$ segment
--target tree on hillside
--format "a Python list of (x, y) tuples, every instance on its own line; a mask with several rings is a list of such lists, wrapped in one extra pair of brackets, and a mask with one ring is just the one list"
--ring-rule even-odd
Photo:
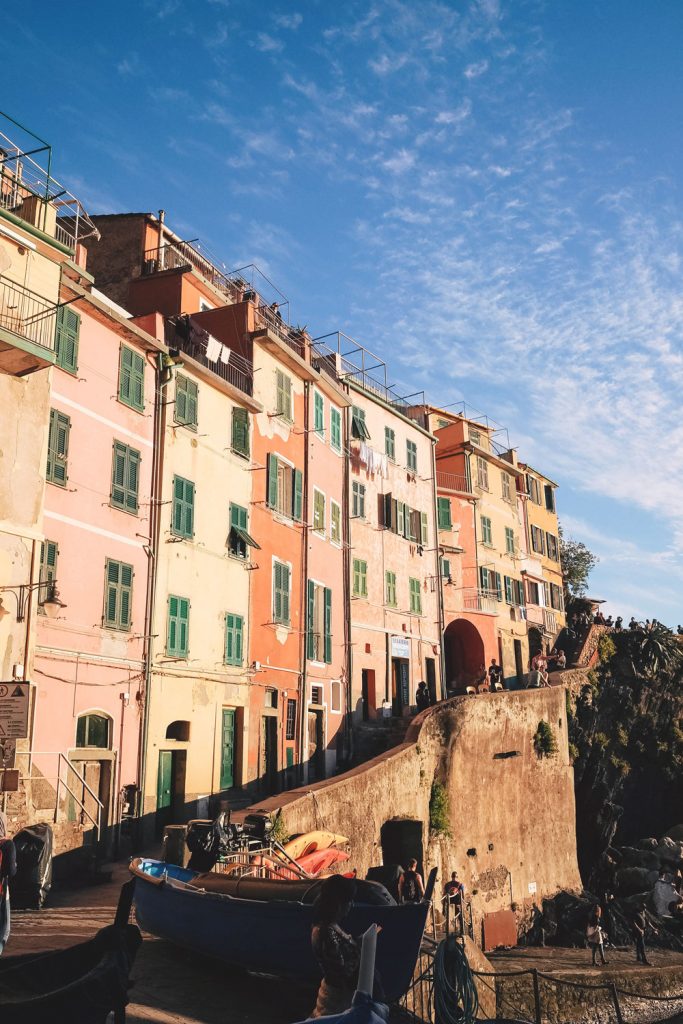
[(573, 539), (565, 539), (561, 525), (559, 531), (561, 560), (566, 604), (575, 599), (585, 596), (589, 575), (599, 561), (598, 557), (590, 551), (584, 543)]

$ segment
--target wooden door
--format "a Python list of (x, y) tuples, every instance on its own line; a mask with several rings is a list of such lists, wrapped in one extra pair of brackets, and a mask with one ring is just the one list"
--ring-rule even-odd
[(235, 748), (235, 710), (224, 708), (222, 712), (222, 730), (221, 753), (220, 786), (222, 790), (231, 788), (234, 784)]
[(157, 827), (161, 829), (170, 822), (172, 814), (173, 794), (173, 752), (168, 750), (160, 750), (159, 755), (157, 785)]

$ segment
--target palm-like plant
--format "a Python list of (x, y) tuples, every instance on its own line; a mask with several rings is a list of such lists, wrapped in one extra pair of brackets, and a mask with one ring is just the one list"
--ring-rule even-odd
[(683, 645), (677, 636), (660, 622), (648, 630), (635, 631), (628, 635), (628, 653), (633, 675), (653, 682), (658, 676), (670, 676), (683, 666)]

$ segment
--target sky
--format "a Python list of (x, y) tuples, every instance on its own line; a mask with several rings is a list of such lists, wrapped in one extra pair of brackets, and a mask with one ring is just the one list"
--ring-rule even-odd
[(74, 0), (55, 19), (52, 5), (36, 0), (30, 19), (16, 6), (5, 13), (0, 107), (53, 144), (55, 174), (94, 213), (166, 210), (168, 223), (184, 238), (201, 238), (231, 269), (255, 262), (290, 300), (291, 319), (317, 336), (340, 329), (383, 358), (400, 395), (424, 390), (431, 404), (454, 407), (461, 401), (503, 427), (521, 458), (559, 483), (558, 506), (565, 535), (584, 541), (600, 560), (588, 588), (614, 614), (683, 622), (683, 293), (681, 278), (683, 247), (683, 79), (680, 62), (683, 4), (674, 0), (398, 0), (270, 2), (266, 0), (101, 0), (97, 5)]

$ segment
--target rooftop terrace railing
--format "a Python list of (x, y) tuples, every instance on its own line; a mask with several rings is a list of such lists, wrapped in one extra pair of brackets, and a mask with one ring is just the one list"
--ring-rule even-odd
[(467, 478), (464, 474), (454, 474), (437, 470), (436, 477), (438, 489), (449, 490), (457, 493), (472, 494), (472, 488)]
[(42, 297), (28, 289), (0, 275), (0, 326), (20, 337), (30, 341), (49, 351), (55, 351), (56, 314), (57, 306), (48, 302)]

